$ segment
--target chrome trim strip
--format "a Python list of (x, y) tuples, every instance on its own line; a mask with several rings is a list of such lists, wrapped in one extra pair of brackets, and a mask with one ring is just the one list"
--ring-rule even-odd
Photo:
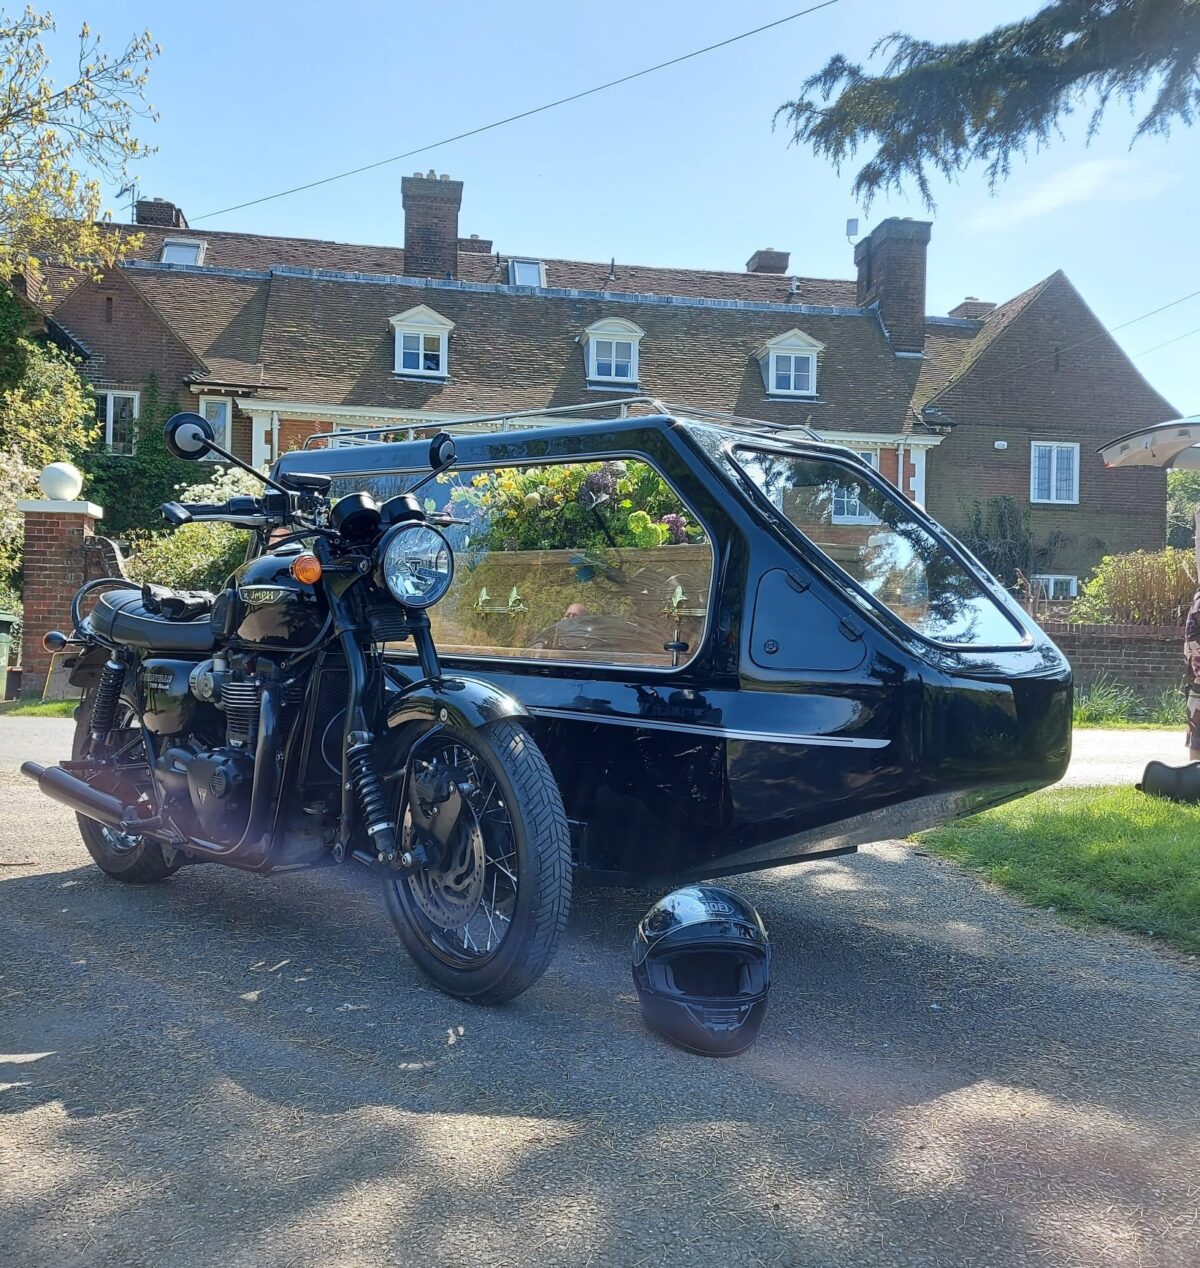
[(777, 733), (695, 725), (663, 719), (649, 719), (536, 706), (527, 706), (529, 712), (537, 717), (598, 723), (605, 723), (642, 729), (673, 731), (712, 738), (729, 739), (809, 746), (880, 749), (889, 746), (890, 740), (886, 739), (821, 735), (788, 735)]

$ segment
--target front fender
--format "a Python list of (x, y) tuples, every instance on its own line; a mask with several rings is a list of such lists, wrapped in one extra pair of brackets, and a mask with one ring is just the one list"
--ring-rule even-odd
[(387, 724), (390, 729), (412, 722), (440, 722), (455, 726), (477, 729), (491, 722), (506, 718), (528, 719), (529, 713), (518, 700), (484, 680), (467, 677), (447, 677), (436, 681), (424, 680), (402, 689), (387, 702)]

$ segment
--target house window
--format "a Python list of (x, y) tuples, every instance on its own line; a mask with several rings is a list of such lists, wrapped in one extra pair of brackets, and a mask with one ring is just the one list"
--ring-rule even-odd
[(394, 334), (394, 374), (405, 378), (445, 379), (448, 372), (448, 338), (455, 324), (423, 304), (415, 308), (389, 318)]
[(1078, 443), (1050, 443), (1034, 442), (1032, 446), (1030, 499), (1035, 503), (1064, 504), (1077, 504), (1079, 500), (1079, 455), (1080, 447)]
[(771, 380), (773, 393), (779, 393), (811, 395), (813, 391), (812, 385), (815, 379), (815, 358), (814, 354), (786, 353), (772, 353)]
[(510, 285), (541, 287), (545, 285), (544, 276), (544, 266), (541, 260), (534, 259), (511, 259), (509, 266)]
[(97, 392), (96, 397), (96, 418), (103, 431), (105, 448), (112, 454), (122, 456), (132, 456), (136, 450), (136, 422), (139, 410), (139, 394), (135, 392)]
[[(199, 411), (209, 422), (212, 426), (216, 443), (226, 449), (230, 449), (231, 433), (232, 403), (231, 398), (217, 397), (200, 397)], [(219, 454), (207, 453), (202, 458), (207, 461), (224, 461)]]
[(765, 387), (769, 396), (793, 396), (814, 397), (817, 391), (818, 354), (823, 350), (823, 345), (799, 329), (793, 329), (766, 341), (754, 354), (760, 363)]
[[(834, 488), (832, 507), (832, 523), (837, 524), (873, 524), (879, 522), (864, 500), (864, 490), (860, 485), (851, 482), (837, 484)], [(878, 451), (870, 450), (854, 451), (868, 466), (877, 471), (879, 467)]]
[(204, 243), (196, 240), (172, 239), (165, 239), (162, 245), (159, 258), (160, 262), (171, 264), (192, 265), (198, 265), (202, 262), (204, 251)]
[(584, 337), (586, 376), (590, 382), (636, 386), (639, 376), (639, 343), (644, 333), (639, 327), (623, 319), (607, 319), (594, 323), (585, 330)]
[(1038, 574), (1033, 577), (1033, 581), (1038, 588), (1038, 597), (1051, 601), (1064, 601), (1076, 598), (1078, 591), (1078, 580), (1076, 575), (1056, 574)]

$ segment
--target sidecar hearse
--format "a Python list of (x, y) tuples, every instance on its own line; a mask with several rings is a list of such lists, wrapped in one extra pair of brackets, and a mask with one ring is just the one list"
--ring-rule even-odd
[[(897, 837), (1018, 797), (1059, 779), (1070, 757), (1071, 671), (1063, 655), (960, 544), (851, 452), (808, 431), (637, 400), (624, 403), (620, 418), (589, 419), (581, 407), (429, 424), (455, 433), (459, 463), (422, 492), (428, 510), (452, 514), (457, 573), (448, 596), (430, 614), (445, 664), (491, 680), (519, 701), (562, 790), (580, 875), (608, 884), (668, 885), (852, 851), (860, 844)], [(428, 438), (406, 421), (384, 430), (317, 435), (279, 460), (275, 472), (330, 474), (335, 496), (363, 489), (382, 501), (411, 486), (427, 469)], [(399, 685), (421, 675), (410, 643), (385, 644), (386, 675)]]

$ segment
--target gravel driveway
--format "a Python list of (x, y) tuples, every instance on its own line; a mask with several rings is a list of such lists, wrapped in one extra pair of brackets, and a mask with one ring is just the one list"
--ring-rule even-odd
[(761, 1041), (744, 1057), (722, 1062), (686, 1056), (643, 1032), (628, 977), (628, 938), (649, 897), (622, 891), (584, 891), (555, 965), (536, 988), (505, 1010), (475, 1010), (427, 989), (396, 945), (370, 879), (360, 871), (326, 871), (267, 881), (212, 867), (188, 869), (162, 887), (139, 889), (107, 881), (87, 861), (71, 818), (14, 773), (17, 757), (55, 754), (66, 724), (0, 719), (0, 953), (0, 1259), (16, 1268), (159, 1264), (176, 1268), (373, 1268), (377, 1265), (896, 1265), (1191, 1268), (1200, 1260), (1200, 1011), (1195, 963), (1115, 935), (1079, 933), (994, 893), (953, 867), (897, 844), (736, 882), (761, 909), (776, 945), (772, 1005)]

